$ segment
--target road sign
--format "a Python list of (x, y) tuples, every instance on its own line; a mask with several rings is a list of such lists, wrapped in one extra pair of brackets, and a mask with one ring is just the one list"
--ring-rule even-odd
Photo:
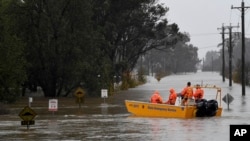
[(222, 99), (225, 103), (230, 104), (234, 99), (230, 94), (226, 94), (228, 95), (225, 95)]
[(108, 96), (108, 90), (106, 89), (102, 89), (101, 92), (101, 97), (103, 98), (107, 98)]
[(33, 120), (29, 121), (21, 121), (21, 125), (34, 125), (35, 123), (35, 121)]
[(82, 88), (78, 87), (75, 92), (74, 95), (79, 98), (82, 97), (84, 97), (85, 93), (85, 92)]
[(25, 121), (30, 121), (34, 119), (36, 115), (37, 115), (35, 111), (32, 110), (29, 106), (25, 106), (23, 110), (19, 113), (19, 117)]
[(57, 111), (58, 109), (58, 100), (56, 99), (49, 99), (49, 111)]

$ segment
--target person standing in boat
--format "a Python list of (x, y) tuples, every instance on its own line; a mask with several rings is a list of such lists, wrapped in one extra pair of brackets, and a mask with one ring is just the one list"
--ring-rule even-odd
[(189, 100), (193, 99), (193, 87), (191, 86), (191, 82), (187, 82), (187, 86), (182, 90), (181, 94), (182, 100), (181, 104), (183, 105), (187, 105)]
[(194, 96), (195, 102), (199, 101), (199, 100), (203, 99), (204, 95), (204, 91), (203, 90), (198, 83), (196, 86), (196, 91), (195, 89)]
[(161, 97), (160, 93), (156, 90), (151, 97), (150, 101), (152, 102), (150, 103), (163, 103), (162, 97)]
[(166, 102), (166, 104), (175, 105), (176, 99), (177, 99), (177, 95), (174, 89), (172, 88), (168, 91), (170, 91), (169, 98)]

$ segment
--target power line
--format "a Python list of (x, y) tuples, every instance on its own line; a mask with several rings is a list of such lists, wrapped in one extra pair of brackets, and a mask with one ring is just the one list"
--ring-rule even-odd
[(190, 35), (191, 37), (196, 36), (205, 36), (218, 35), (218, 33), (197, 33), (199, 34), (194, 34)]

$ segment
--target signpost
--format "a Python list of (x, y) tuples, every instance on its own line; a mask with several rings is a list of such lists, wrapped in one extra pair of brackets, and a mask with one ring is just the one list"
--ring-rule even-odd
[(36, 112), (32, 110), (29, 106), (25, 106), (23, 110), (19, 113), (19, 117), (24, 121), (21, 121), (21, 125), (27, 125), (27, 129), (29, 129), (29, 125), (34, 125), (35, 123), (35, 121), (33, 120), (37, 114), (36, 113)]
[(84, 102), (85, 91), (80, 87), (78, 87), (75, 92), (74, 94), (76, 97), (76, 101), (79, 105), (79, 110), (81, 107), (81, 103), (85, 103)]
[(108, 90), (106, 89), (102, 89), (101, 92), (101, 96), (104, 100), (104, 104), (105, 102), (105, 98), (108, 98)]
[(55, 111), (58, 111), (58, 99), (49, 99), (49, 105), (48, 110), (53, 112), (53, 115)]
[(226, 94), (222, 99), (226, 104), (227, 102), (228, 108), (229, 111), (229, 105), (234, 99), (230, 94)]
[(33, 98), (31, 97), (29, 97), (29, 107), (31, 107), (31, 103), (33, 102)]

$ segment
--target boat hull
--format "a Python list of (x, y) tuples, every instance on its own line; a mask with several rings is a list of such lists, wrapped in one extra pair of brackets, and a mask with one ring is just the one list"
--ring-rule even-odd
[[(174, 118), (195, 118), (197, 109), (196, 106), (179, 106), (163, 104), (159, 104), (144, 102), (137, 101), (125, 100), (125, 103), (127, 110), (135, 116), (150, 117), (155, 117)], [(220, 106), (217, 111), (215, 116), (221, 116), (222, 112), (222, 108)]]

